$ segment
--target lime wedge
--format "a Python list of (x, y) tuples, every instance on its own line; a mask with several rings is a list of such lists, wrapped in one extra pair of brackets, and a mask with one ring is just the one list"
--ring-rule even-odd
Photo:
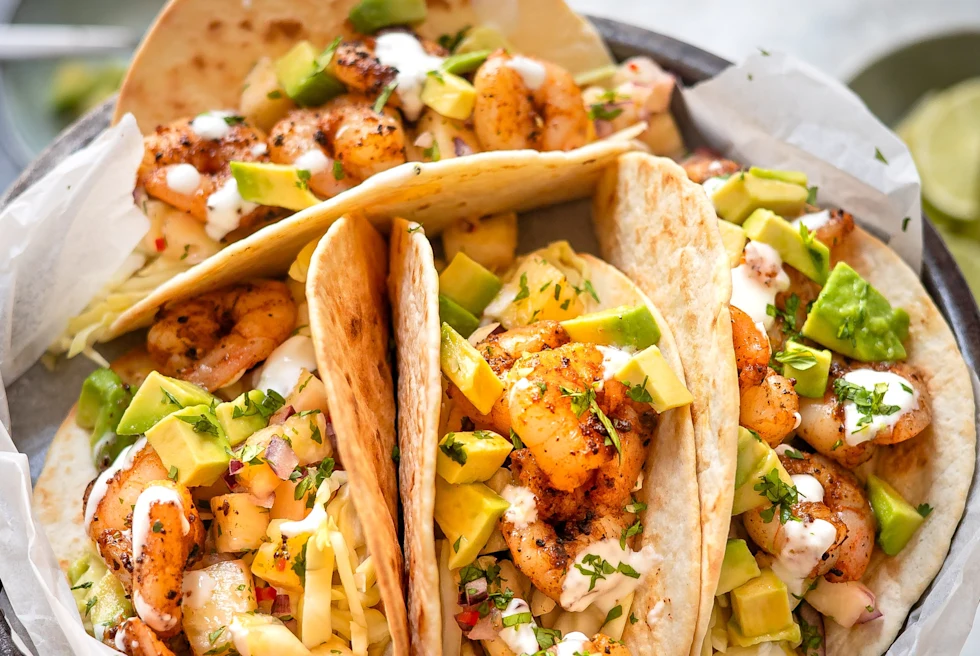
[(969, 237), (953, 232), (941, 225), (939, 229), (947, 246), (957, 262), (974, 297), (980, 298), (980, 243)]
[(928, 202), (945, 215), (961, 221), (972, 221), (980, 219), (980, 77), (958, 84), (927, 99), (915, 108), (899, 130), (909, 145), (921, 176), (924, 196)]

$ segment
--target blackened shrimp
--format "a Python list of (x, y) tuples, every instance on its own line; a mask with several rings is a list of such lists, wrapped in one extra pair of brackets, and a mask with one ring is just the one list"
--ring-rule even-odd
[(111, 638), (107, 634), (106, 643), (110, 646), (130, 656), (173, 656), (174, 652), (139, 618), (129, 618), (122, 623)]
[(697, 184), (702, 184), (710, 178), (732, 174), (741, 170), (741, 165), (736, 162), (724, 158), (712, 151), (705, 149), (700, 149), (680, 163), (690, 179)]

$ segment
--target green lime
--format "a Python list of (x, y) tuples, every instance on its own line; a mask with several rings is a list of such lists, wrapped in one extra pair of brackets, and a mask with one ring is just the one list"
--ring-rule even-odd
[(980, 77), (958, 84), (927, 99), (915, 108), (898, 131), (908, 143), (922, 180), (923, 194), (930, 204), (947, 216), (962, 221), (980, 220)]
[(943, 225), (939, 225), (939, 229), (949, 249), (964, 275), (969, 286), (975, 298), (980, 298), (980, 244), (976, 240), (958, 233), (951, 231)]

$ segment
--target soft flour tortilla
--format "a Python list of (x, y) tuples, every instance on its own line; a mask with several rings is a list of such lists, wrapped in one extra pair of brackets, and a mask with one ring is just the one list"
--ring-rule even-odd
[[(409, 642), (402, 576), (402, 556), (397, 533), (398, 512), (396, 471), (392, 457), (395, 444), (395, 408), (392, 376), (389, 360), (389, 311), (386, 299), (387, 253), (383, 238), (365, 221), (343, 218), (332, 225), (313, 254), (307, 279), (310, 325), (320, 375), (324, 383), (340, 458), (349, 474), (352, 501), (363, 526), (366, 543), (374, 561), (392, 641), (393, 654), (407, 655)], [(55, 435), (34, 492), (34, 508), (64, 571), (77, 558), (94, 548), (84, 528), (82, 499), (86, 486), (98, 474), (91, 461), (89, 431), (77, 427), (73, 409)]]
[(731, 293), (730, 262), (720, 240), (714, 209), (700, 186), (692, 183), (678, 165), (667, 159), (640, 154), (628, 154), (604, 174), (594, 199), (593, 211), (603, 257), (628, 275), (662, 312), (672, 330), (681, 355), (688, 387), (694, 398), (692, 412), (697, 449), (697, 473), (702, 522), (700, 596), (696, 635), (691, 648), (692, 654), (699, 653), (707, 629), (728, 534), (733, 496), (739, 403), (737, 377), (728, 304)]
[(398, 535), (398, 495), (396, 469), (393, 457), (396, 442), (394, 389), (389, 358), (390, 323), (386, 290), (387, 270), (387, 249), (383, 239), (366, 221), (344, 217), (332, 225), (313, 253), (306, 285), (311, 330), (319, 372), (326, 390), (331, 419), (341, 459), (349, 475), (351, 495), (376, 571), (395, 655), (408, 654), (409, 640), (402, 573), (403, 561)]
[(897, 445), (877, 448), (873, 459), (857, 471), (863, 480), (872, 472), (889, 482), (914, 506), (925, 502), (935, 508), (899, 555), (890, 558), (876, 547), (863, 581), (876, 594), (876, 607), (884, 614), (880, 619), (847, 629), (831, 621), (825, 622), (828, 655), (870, 656), (885, 652), (899, 633), (911, 609), (940, 570), (965, 507), (976, 459), (975, 409), (968, 368), (959, 351), (952, 332), (918, 278), (897, 254), (866, 232), (858, 228), (834, 253), (835, 258), (846, 261), (894, 305), (905, 309), (911, 318), (906, 361), (920, 372), (931, 397), (932, 424), (917, 437)]
[(165, 304), (197, 295), (246, 278), (283, 275), (305, 244), (325, 233), (331, 224), (345, 214), (360, 214), (386, 230), (391, 216), (408, 215), (425, 224), (428, 235), (434, 235), (460, 219), (512, 210), (523, 211), (587, 196), (594, 190), (601, 172), (621, 154), (634, 148), (630, 140), (644, 128), (641, 124), (615, 138), (593, 143), (571, 152), (501, 151), (428, 163), (409, 163), (375, 175), (351, 190), (262, 229), (166, 282), (120, 316), (110, 328), (112, 338), (149, 323), (158, 309)]
[[(405, 510), (406, 552), (408, 560), (410, 620), (416, 642), (414, 652), (435, 655), (442, 653), (443, 612), (439, 596), (439, 570), (434, 537), (434, 515), (436, 463), (442, 393), (438, 299), (439, 283), (430, 245), (422, 231), (409, 232), (410, 224), (399, 219), (394, 225), (391, 241), (392, 265), (391, 288), (398, 355), (402, 499)], [(696, 626), (700, 571), (700, 520), (697, 486), (694, 431), (688, 406), (662, 413), (646, 462), (644, 483), (636, 497), (649, 505), (641, 517), (645, 528), (641, 541), (654, 547), (663, 560), (637, 591), (632, 607), (639, 622), (627, 625), (624, 639), (634, 655), (680, 655), (689, 653)], [(602, 302), (588, 311), (642, 303), (648, 305), (662, 331), (659, 348), (683, 382), (681, 359), (664, 316), (619, 271), (592, 256), (581, 255), (590, 270), (587, 274)], [(654, 625), (647, 624), (648, 613), (654, 609)]]
[[(208, 110), (237, 108), (244, 78), (260, 57), (279, 57), (302, 39), (323, 48), (338, 36), (354, 36), (346, 17), (359, 0), (171, 0), (152, 26), (133, 59), (117, 100), (114, 123), (126, 113), (133, 113), (144, 133), (171, 121)], [(590, 72), (614, 63), (596, 30), (560, 0), (536, 0), (532, 2), (471, 0), (434, 0), (428, 3), (428, 19), (416, 29), (422, 36), (434, 40), (445, 33), (451, 35), (467, 26), (487, 25), (499, 31), (520, 52), (560, 64), (574, 74)]]

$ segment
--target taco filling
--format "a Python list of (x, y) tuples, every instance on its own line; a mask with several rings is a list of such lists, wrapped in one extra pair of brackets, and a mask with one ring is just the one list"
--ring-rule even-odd
[(70, 582), (87, 628), (98, 640), (126, 654), (162, 656), (189, 651), (199, 656), (280, 653), (382, 654), (391, 642), (375, 562), (365, 540), (366, 531), (353, 502), (349, 476), (338, 449), (326, 393), (311, 339), (304, 285), (315, 242), (295, 262), (286, 281), (258, 280), (211, 292), (165, 309), (148, 332), (147, 345), (90, 375), (83, 385), (76, 416), (79, 426), (89, 430), (95, 465), (102, 470), (83, 495), (84, 527), (94, 549), (69, 567)]
[(874, 591), (862, 582), (876, 549), (892, 558), (905, 548), (932, 509), (921, 499), (904, 499), (876, 466), (876, 452), (916, 437), (932, 423), (931, 398), (922, 372), (906, 362), (910, 315), (892, 304), (841, 257), (859, 231), (849, 212), (816, 207), (816, 188), (808, 188), (805, 173), (749, 168), (700, 152), (684, 164), (692, 180), (703, 185), (714, 204), (733, 268), (732, 327), (740, 391), (740, 429), (731, 538), (727, 546), (708, 643), (717, 651), (769, 642), (800, 653), (823, 650), (825, 621), (847, 628), (881, 618)]
[(558, 242), (511, 263), (501, 278), (460, 252), (439, 277), (443, 387), (442, 427), (436, 463), (434, 510), (441, 570), (443, 611), (444, 653), (458, 653), (460, 641), (480, 642), (488, 653), (630, 653), (621, 640), (628, 624), (657, 622), (663, 601), (639, 618), (632, 602), (638, 589), (649, 587), (648, 575), (659, 569), (663, 556), (644, 537), (644, 484), (648, 450), (663, 412), (691, 403), (691, 396), (659, 351), (660, 327), (646, 304), (607, 307), (590, 277), (590, 262), (574, 253), (566, 242)]

